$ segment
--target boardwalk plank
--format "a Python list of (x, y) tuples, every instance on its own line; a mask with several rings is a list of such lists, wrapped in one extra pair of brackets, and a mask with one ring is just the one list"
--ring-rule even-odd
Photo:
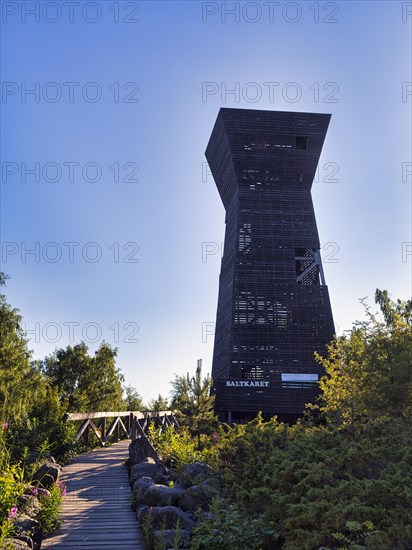
[(129, 441), (126, 440), (109, 447), (102, 448), (78, 457), (63, 469), (63, 480), (66, 484), (67, 492), (62, 508), (62, 525), (56, 533), (44, 539), (41, 550), (55, 549), (70, 550), (97, 550), (101, 548), (105, 550), (145, 550), (146, 546), (135, 515), (130, 508), (130, 491), (127, 472), (124, 462), (127, 458)]

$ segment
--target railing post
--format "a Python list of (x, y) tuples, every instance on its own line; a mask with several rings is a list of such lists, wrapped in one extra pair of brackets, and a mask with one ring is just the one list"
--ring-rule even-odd
[(104, 417), (102, 418), (101, 427), (102, 443), (106, 443), (106, 417)]
[(84, 435), (85, 442), (86, 448), (87, 450), (89, 447), (89, 425), (87, 425)]
[[(92, 429), (100, 443), (104, 446), (113, 435), (116, 442), (120, 440), (121, 432), (125, 432), (127, 438), (131, 438), (134, 442), (139, 436), (146, 437), (147, 426), (153, 421), (155, 427), (160, 433), (170, 425), (175, 429), (179, 428), (179, 423), (174, 416), (174, 411), (147, 411), (143, 412), (135, 411), (107, 412), (76, 413), (67, 413), (65, 421), (83, 421), (74, 439), (78, 442), (82, 437), (86, 447), (90, 447), (90, 439), (89, 430)], [(108, 428), (107, 421), (113, 419)]]
[(115, 439), (116, 444), (119, 440), (120, 432), (120, 416), (116, 425), (115, 438)]

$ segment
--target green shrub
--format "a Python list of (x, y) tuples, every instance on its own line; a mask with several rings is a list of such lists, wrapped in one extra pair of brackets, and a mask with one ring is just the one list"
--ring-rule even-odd
[(63, 496), (66, 494), (64, 486), (58, 482), (59, 483), (53, 485), (49, 491), (50, 494), (39, 492), (38, 497), (42, 506), (36, 517), (43, 534), (47, 534), (56, 530), (59, 526), (61, 522), (60, 519), (60, 510)]
[(244, 519), (261, 519), (274, 526), (277, 534), (272, 541), (273, 547), (279, 543), (279, 536), (284, 540), (282, 548), (286, 550), (313, 550), (321, 546), (338, 548), (332, 534), (340, 534), (356, 543), (356, 536), (347, 531), (348, 522), (366, 525), (372, 522), (374, 530), (363, 537), (364, 547), (376, 550), (387, 548), (405, 549), (412, 547), (412, 528), (408, 511), (412, 508), (412, 472), (411, 468), (412, 440), (412, 428), (401, 421), (388, 419), (353, 430), (309, 425), (301, 422), (291, 428), (273, 421), (265, 423), (258, 419), (244, 426), (237, 426), (229, 433), (225, 443), (221, 448), (221, 464), (225, 469), (223, 478), (226, 495)]
[(269, 522), (260, 517), (248, 517), (247, 515), (239, 513), (235, 506), (226, 503), (218, 498), (214, 498), (211, 509), (212, 517), (199, 522), (194, 530), (193, 537), (191, 542), (193, 550), (232, 550), (237, 549), (260, 550), (276, 550), (278, 539), (273, 522)]

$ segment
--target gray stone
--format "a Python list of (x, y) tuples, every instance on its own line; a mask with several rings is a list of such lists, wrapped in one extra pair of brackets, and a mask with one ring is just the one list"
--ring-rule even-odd
[(159, 545), (165, 545), (168, 547), (175, 548), (177, 543), (179, 548), (188, 548), (188, 544), (190, 537), (189, 531), (185, 530), (173, 530), (169, 529), (167, 530), (158, 530), (154, 531), (153, 536), (155, 544)]
[(49, 462), (44, 464), (37, 470), (33, 476), (32, 481), (33, 484), (38, 484), (43, 487), (48, 488), (52, 486), (60, 477), (62, 468), (59, 464)]
[(150, 477), (156, 481), (161, 476), (166, 475), (167, 471), (166, 467), (161, 463), (156, 463), (153, 458), (147, 457), (144, 462), (139, 463), (132, 466), (130, 470), (130, 475), (129, 480), (131, 485), (133, 486), (135, 482), (139, 479), (143, 477)]
[(177, 504), (179, 498), (184, 490), (159, 484), (153, 484), (145, 490), (144, 498), (146, 502), (149, 506), (158, 506), (173, 505)]
[(145, 521), (150, 513), (150, 522), (153, 529), (158, 530), (180, 529), (190, 531), (195, 527), (195, 522), (184, 512), (180, 508), (173, 506), (153, 507), (143, 506), (138, 508), (137, 512), (138, 518), (140, 522)]
[(129, 467), (144, 461), (148, 457), (152, 458), (156, 462), (160, 461), (159, 457), (157, 453), (150, 443), (146, 438), (140, 436), (129, 445)]
[(177, 480), (180, 485), (186, 489), (187, 488), (200, 483), (211, 477), (213, 474), (211, 467), (206, 464), (198, 462), (184, 466), (180, 472)]
[(22, 540), (15, 538), (11, 539), (9, 538), (4, 540), (3, 545), (4, 543), (4, 548), (8, 549), (21, 550), (30, 550), (34, 547), (31, 546), (26, 542)]
[(18, 504), (19, 510), (22, 510), (30, 516), (35, 516), (36, 514), (41, 508), (41, 504), (35, 495), (29, 494), (23, 494), (18, 497)]
[(145, 516), (149, 508), (147, 505), (141, 505), (136, 507), (136, 515), (138, 520), (141, 521)]
[(153, 479), (146, 476), (139, 479), (134, 483), (132, 491), (132, 509), (135, 510), (140, 505), (145, 503), (144, 495), (149, 486), (153, 485), (154, 483)]
[(216, 494), (216, 491), (207, 480), (202, 483), (188, 488), (180, 495), (178, 503), (179, 507), (186, 511), (190, 510), (195, 511), (199, 510), (205, 511), (209, 510), (212, 499)]
[(22, 534), (26, 534), (30, 535), (36, 530), (38, 525), (38, 521), (25, 514), (19, 514), (13, 521), (15, 528), (16, 534), (18, 535)]
[(36, 545), (31, 537), (22, 535), (20, 536), (16, 536), (15, 539), (24, 543), (32, 550), (36, 548), (40, 548), (40, 545)]

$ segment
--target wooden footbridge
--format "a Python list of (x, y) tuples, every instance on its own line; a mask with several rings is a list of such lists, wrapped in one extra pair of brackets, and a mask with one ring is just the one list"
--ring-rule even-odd
[[(92, 431), (102, 447), (79, 456), (63, 469), (63, 480), (66, 485), (67, 494), (63, 501), (60, 530), (43, 540), (42, 549), (99, 550), (144, 550), (146, 546), (134, 512), (131, 509), (130, 490), (126, 462), (130, 440), (144, 438), (147, 445), (146, 430), (150, 422), (154, 422), (160, 431), (168, 426), (177, 427), (177, 422), (172, 411), (148, 412), (118, 412), (73, 413), (68, 416), (67, 421), (80, 423), (75, 440), (82, 438), (89, 442)], [(118, 441), (111, 445), (107, 445), (113, 438)], [(121, 435), (127, 438), (120, 442)]]

